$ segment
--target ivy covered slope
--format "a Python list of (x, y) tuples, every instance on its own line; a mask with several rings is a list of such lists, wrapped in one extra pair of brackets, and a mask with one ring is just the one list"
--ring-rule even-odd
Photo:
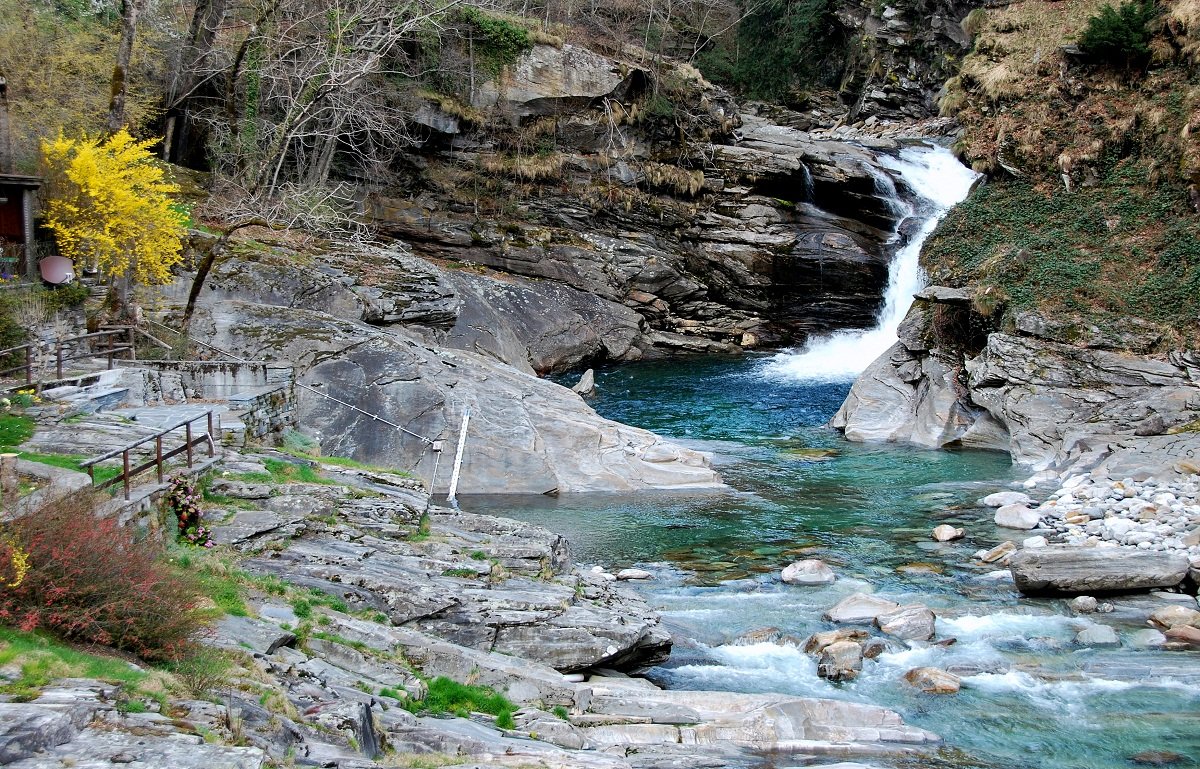
[(1081, 328), (1115, 329), (1132, 317), (1163, 325), (1160, 349), (1180, 348), (1195, 344), (1200, 310), (1200, 150), (1200, 76), (1196, 67), (1200, 41), (1200, 3), (1190, 0), (1108, 7), (1099, 0), (1066, 3), (1027, 0), (973, 14), (974, 46), (958, 77), (948, 83), (941, 101), (944, 113), (957, 115), (965, 128), (959, 147), (967, 160), (991, 179), (947, 218), (927, 245), (923, 258), (933, 283), (972, 288), (976, 309), (1004, 328), (1021, 310), (1036, 310)]

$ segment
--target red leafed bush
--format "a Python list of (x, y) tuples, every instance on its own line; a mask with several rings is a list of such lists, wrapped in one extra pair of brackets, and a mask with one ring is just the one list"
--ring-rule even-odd
[(0, 575), (13, 573), (12, 553), (24, 553), (28, 567), (18, 585), (6, 584), (0, 594), (0, 623), (14, 625), (25, 631), (42, 627), (68, 639), (114, 646), (134, 653), (147, 660), (175, 660), (189, 651), (191, 638), (204, 626), (204, 616), (198, 609), (202, 596), (195, 581), (158, 560), (159, 551), (152, 542), (136, 542), (132, 530), (119, 526), (115, 517), (97, 517), (95, 511), (102, 497), (91, 493), (81, 493), (56, 499), (34, 513), (4, 525), (0, 538), (10, 545), (0, 549)]

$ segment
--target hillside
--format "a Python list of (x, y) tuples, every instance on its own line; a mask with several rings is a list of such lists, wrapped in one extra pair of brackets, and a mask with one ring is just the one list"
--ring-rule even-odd
[(1200, 123), (1200, 89), (1195, 58), (1200, 27), (1200, 9), (1192, 2), (1166, 2), (1151, 26), (1147, 64), (1129, 69), (1090, 60), (1077, 49), (1078, 38), (1105, 3), (1087, 0), (1068, 3), (1028, 0), (972, 14), (975, 43), (958, 76), (948, 83), (941, 101), (944, 112), (956, 115), (964, 130), (957, 147), (975, 169), (989, 174), (990, 181), (948, 217), (926, 247), (923, 261), (933, 283), (971, 287), (979, 311), (997, 328), (1010, 325), (1017, 312), (1036, 309), (1072, 323), (1117, 328), (1131, 317), (1162, 324), (1161, 350), (1194, 345), (1200, 308), (1200, 143), (1195, 132)]

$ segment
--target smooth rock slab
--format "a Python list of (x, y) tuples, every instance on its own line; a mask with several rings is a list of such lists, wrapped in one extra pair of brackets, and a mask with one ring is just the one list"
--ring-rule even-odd
[(830, 567), (821, 560), (811, 559), (794, 562), (783, 569), (781, 575), (781, 580), (787, 584), (810, 585), (830, 584), (836, 580), (836, 576)]
[(825, 613), (825, 618), (836, 623), (869, 624), (881, 615), (893, 612), (900, 608), (899, 604), (882, 598), (862, 593), (855, 593), (845, 598)]
[(1186, 556), (1121, 548), (1089, 548), (1049, 547), (1016, 552), (1009, 563), (1017, 589), (1026, 594), (1076, 594), (1141, 590), (1178, 585), (1187, 574), (1188, 560)]

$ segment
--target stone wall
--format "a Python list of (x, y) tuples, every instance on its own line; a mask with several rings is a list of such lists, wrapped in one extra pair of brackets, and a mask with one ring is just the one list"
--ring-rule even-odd
[(234, 394), (229, 397), (230, 409), (240, 413), (240, 420), (244, 427), (240, 442), (242, 446), (279, 440), (286, 430), (297, 428), (294, 388), (289, 385), (271, 385)]

